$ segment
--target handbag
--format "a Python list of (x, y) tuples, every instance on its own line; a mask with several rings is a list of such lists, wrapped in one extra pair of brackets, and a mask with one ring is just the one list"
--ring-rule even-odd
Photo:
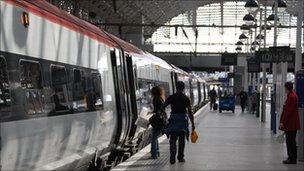
[(191, 133), (191, 141), (192, 143), (196, 143), (198, 139), (198, 135), (196, 131), (194, 129)]
[(161, 130), (165, 127), (166, 123), (166, 121), (160, 114), (156, 113), (154, 114), (150, 117), (149, 122), (154, 129)]
[(282, 132), (276, 137), (276, 142), (281, 143), (279, 144), (283, 144), (285, 141), (285, 134), (286, 133)]

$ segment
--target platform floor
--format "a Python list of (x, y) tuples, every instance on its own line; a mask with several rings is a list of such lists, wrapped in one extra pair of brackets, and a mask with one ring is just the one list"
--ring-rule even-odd
[(245, 113), (241, 113), (238, 106), (235, 114), (228, 112), (221, 113), (210, 111), (208, 106), (200, 111), (196, 119), (197, 125), (197, 131), (199, 134), (199, 139), (196, 144), (188, 143), (187, 142), (185, 154), (186, 163), (177, 163), (172, 166), (169, 162), (169, 147), (168, 140), (164, 136), (160, 138), (160, 158), (155, 160), (149, 159), (150, 155), (150, 146), (148, 146), (124, 162), (114, 168), (115, 171), (122, 170), (303, 170), (303, 163), (299, 163), (296, 165), (284, 165), (280, 162), (286, 157), (286, 152), (285, 145), (277, 143), (274, 136), (271, 133), (269, 129), (269, 122), (263, 124), (253, 115)]

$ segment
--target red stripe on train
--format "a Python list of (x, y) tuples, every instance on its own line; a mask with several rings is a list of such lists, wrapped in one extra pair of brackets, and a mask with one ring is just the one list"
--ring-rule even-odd
[(60, 10), (60, 9), (44, 0), (21, 0), (23, 1), (15, 0), (6, 0), (4, 1), (8, 3), (21, 8), (28, 12), (32, 13), (40, 17), (62, 26), (79, 33), (87, 36), (111, 47), (119, 47), (110, 37), (103, 32), (97, 27), (87, 22), (69, 14), (67, 12)]

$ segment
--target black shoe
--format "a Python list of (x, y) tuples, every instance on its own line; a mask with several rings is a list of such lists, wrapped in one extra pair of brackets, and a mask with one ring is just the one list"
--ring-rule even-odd
[(157, 159), (159, 157), (155, 156), (151, 156), (150, 159)]
[(178, 160), (180, 164), (181, 163), (187, 162), (184, 160), (186, 159), (180, 159), (182, 160)]
[(176, 160), (175, 162), (175, 159), (170, 158), (170, 164), (175, 164)]
[(284, 164), (297, 164), (297, 162), (298, 161), (294, 160), (286, 159), (288, 160), (284, 160), (283, 163)]

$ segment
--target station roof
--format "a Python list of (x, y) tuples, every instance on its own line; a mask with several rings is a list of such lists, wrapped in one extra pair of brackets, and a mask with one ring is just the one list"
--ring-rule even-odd
[[(86, 13), (93, 15), (95, 19), (96, 23), (104, 23), (102, 24), (111, 23), (117, 23), (124, 24), (122, 23), (142, 24), (138, 22), (138, 16), (143, 16), (143, 23), (153, 24), (160, 25), (166, 23), (178, 15), (187, 11), (196, 9), (199, 7), (213, 3), (227, 2), (232, 0), (84, 0), (86, 1), (78, 0), (50, 0), (48, 1), (60, 3), (68, 4), (68, 1), (72, 1), (70, 3), (77, 2), (80, 8), (89, 10)], [(295, 15), (295, 11), (296, 5), (298, 0), (286, 0), (288, 7), (287, 11)], [(156, 27), (144, 27), (144, 33), (147, 35), (151, 35), (158, 29), (157, 25)], [(268, 0), (268, 5), (272, 5), (273, 1)], [(263, 0), (258, 0), (262, 3), (266, 2)], [(234, 0), (240, 2), (246, 0)]]
[[(221, 2), (221, 0), (99, 0), (101, 1), (93, 0), (88, 0), (86, 1), (80, 1), (81, 5), (95, 12), (99, 16), (106, 18), (106, 21), (110, 23), (138, 23), (138, 16), (141, 15), (144, 23), (164, 24), (177, 15), (196, 8), (200, 6), (203, 6), (209, 3)], [(145, 27), (145, 34), (151, 34), (156, 31), (157, 27)]]

